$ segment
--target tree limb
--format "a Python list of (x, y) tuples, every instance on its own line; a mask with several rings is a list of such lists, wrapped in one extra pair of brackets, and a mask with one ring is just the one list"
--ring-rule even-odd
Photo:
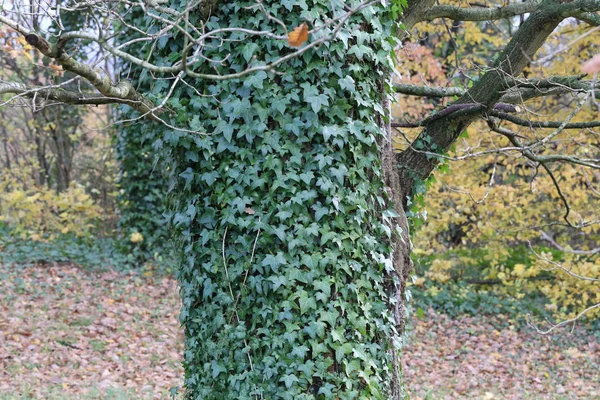
[[(449, 106), (421, 121), (417, 122), (393, 122), (391, 126), (395, 128), (400, 127), (413, 127), (426, 126), (437, 120), (451, 115), (454, 119), (465, 115), (481, 113), (485, 108), (482, 104), (472, 103), (467, 103), (465, 104), (456, 104)], [(504, 112), (520, 112), (522, 108), (510, 104), (502, 103), (496, 103), (492, 109)]]
[[(440, 5), (430, 8), (419, 16), (418, 22), (425, 21), (429, 21), (440, 18), (446, 18), (459, 21), (485, 21), (503, 19), (534, 12), (540, 5), (540, 1), (533, 0), (520, 3), (514, 3), (499, 7), (462, 7), (447, 5)], [(576, 17), (586, 22), (591, 21), (590, 25), (597, 25), (598, 20), (598, 16), (592, 12), (598, 11), (598, 2), (594, 0), (577, 1), (578, 5), (565, 5), (573, 2), (560, 2), (564, 5), (556, 12), (564, 18), (571, 17)]]
[(551, 243), (554, 247), (563, 252), (572, 254), (581, 255), (592, 255), (600, 253), (600, 247), (589, 250), (574, 250), (565, 248), (558, 244), (551, 235), (543, 231), (540, 231), (543, 239)]
[(600, 127), (600, 121), (578, 122), (565, 124), (561, 121), (533, 121), (525, 119), (503, 112), (492, 110), (489, 114), (503, 120), (506, 120), (518, 125), (533, 128), (550, 128), (573, 129), (582, 129)]
[[(502, 96), (502, 102), (514, 104), (520, 101), (526, 100), (537, 97), (562, 94), (570, 92), (586, 92), (596, 89), (600, 89), (599, 81), (587, 80), (581, 80), (585, 75), (578, 75), (574, 76), (556, 76), (543, 79), (516, 79), (506, 78), (504, 88), (507, 89)], [(423, 86), (410, 84), (396, 83), (393, 87), (397, 93), (413, 96), (438, 98), (445, 97), (463, 96), (467, 91), (467, 89), (456, 87)], [(600, 98), (600, 90), (595, 95)]]
[(447, 18), (460, 21), (480, 21), (504, 19), (533, 12), (538, 6), (540, 2), (534, 1), (528, 1), (521, 3), (515, 3), (500, 7), (493, 7), (488, 8), (484, 7), (462, 7), (446, 5), (440, 5), (431, 8), (420, 17), (419, 22), (424, 21), (430, 21), (439, 18)]
[[(121, 98), (109, 97), (99, 94), (94, 94), (75, 92), (60, 87), (46, 86), (48, 87), (38, 86), (28, 86), (24, 84), (13, 82), (0, 82), (0, 94), (15, 94), (24, 97), (32, 98), (36, 96), (43, 99), (55, 101), (66, 104), (77, 105), (103, 105), (116, 103), (129, 105), (133, 107), (136, 105), (134, 101)], [(126, 91), (126, 86), (131, 84), (127, 81), (121, 81), (116, 86), (119, 90)]]
[[(479, 79), (455, 104), (477, 103), (483, 105), (483, 111), (490, 109), (500, 100), (507, 78), (520, 74), (549, 36), (563, 19), (576, 12), (582, 12), (597, 11), (600, 7), (600, 0), (575, 0), (568, 3), (562, 3), (555, 0), (542, 0), (528, 17), (496, 60), (492, 62)], [(452, 114), (428, 124), (410, 147), (398, 154), (397, 162), (401, 167), (402, 180), (406, 184), (404, 198), (409, 198), (412, 194), (414, 183), (426, 179), (438, 163), (438, 158), (429, 156), (425, 152), (440, 153), (445, 152), (465, 129), (480, 116), (479, 112), (458, 117)]]

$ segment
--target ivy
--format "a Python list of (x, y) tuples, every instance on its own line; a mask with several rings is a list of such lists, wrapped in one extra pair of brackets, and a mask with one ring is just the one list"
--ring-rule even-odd
[[(166, 209), (165, 201), (168, 191), (168, 167), (160, 157), (167, 141), (177, 142), (179, 137), (175, 132), (168, 134), (156, 129), (155, 125), (142, 118), (128, 107), (123, 107), (119, 111), (122, 120), (132, 120), (121, 127), (114, 141), (119, 168), (118, 186), (119, 190), (118, 200), (119, 204), (119, 233), (122, 240), (117, 246), (121, 252), (133, 257), (138, 262), (157, 258), (161, 254), (167, 254), (167, 261), (170, 257), (171, 246), (169, 240), (168, 222), (164, 216)], [(155, 81), (151, 75), (139, 67), (123, 66), (128, 75), (123, 77), (136, 81), (139, 89), (143, 88), (154, 97), (166, 89), (163, 80)], [(148, 25), (149, 21), (139, 12), (128, 16), (132, 24), (151, 32), (156, 28)], [(134, 243), (129, 239), (135, 233), (141, 235), (142, 241)], [(195, 127), (200, 123), (197, 115), (190, 120), (190, 126)], [(158, 42), (159, 48), (164, 49), (167, 42), (162, 38)], [(194, 153), (188, 152), (187, 156), (193, 161), (198, 156)], [(145, 54), (150, 48), (144, 48)]]
[[(169, 219), (177, 231), (180, 266), (177, 273), (182, 295), (181, 321), (185, 330), (186, 350), (184, 359), (187, 399), (267, 398), (271, 399), (352, 398), (372, 399), (389, 398), (391, 375), (391, 339), (395, 334), (390, 308), (389, 286), (384, 265), (391, 252), (388, 230), (383, 223), (384, 188), (377, 144), (381, 134), (378, 122), (384, 112), (380, 105), (390, 67), (392, 25), (388, 10), (379, 4), (365, 8), (350, 18), (336, 39), (280, 66), (279, 71), (261, 72), (222, 82), (186, 79), (201, 96), (184, 85), (177, 88), (169, 102), (174, 111), (170, 122), (203, 128), (205, 135), (152, 128), (154, 147), (165, 151), (171, 188)], [(206, 44), (202, 56), (216, 60), (227, 54), (227, 63), (195, 65), (194, 72), (232, 74), (262, 62), (278, 59), (292, 51), (284, 40), (234, 33), (226, 39)], [(206, 29), (232, 28), (269, 29), (283, 36), (286, 32), (252, 1), (225, 2), (206, 22)], [(333, 15), (331, 1), (262, 2), (264, 9), (291, 29), (305, 22), (316, 28)], [(170, 37), (154, 55), (158, 60), (183, 50), (183, 37)]]

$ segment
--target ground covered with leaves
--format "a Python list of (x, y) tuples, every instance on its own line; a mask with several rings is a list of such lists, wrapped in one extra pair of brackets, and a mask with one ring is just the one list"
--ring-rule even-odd
[(455, 399), (459, 398), (500, 399), (600, 399), (600, 351), (599, 334), (583, 328), (556, 330), (550, 336), (542, 336), (536, 333), (533, 328), (526, 326), (517, 329), (508, 316), (498, 315), (493, 318), (472, 317), (466, 316), (454, 319), (430, 311), (421, 318), (416, 318), (411, 321), (412, 328), (403, 355), (405, 377), (413, 399)]
[[(0, 265), (0, 399), (168, 399), (182, 383), (183, 371), (180, 365), (183, 341), (177, 318), (179, 307), (177, 286), (173, 279), (155, 276), (153, 272), (132, 273), (108, 271), (92, 272), (70, 265), (46, 265), (30, 266)], [(414, 319), (403, 358), (405, 377), (413, 399), (595, 399), (600, 398), (600, 344), (593, 332), (578, 328), (573, 331), (562, 331), (550, 337), (539, 336), (530, 329), (518, 330), (507, 317), (498, 316), (493, 319), (464, 317), (454, 320), (429, 310), (423, 317)]]
[(177, 318), (179, 309), (178, 290), (174, 279), (154, 277), (151, 270), (141, 274), (109, 272), (93, 273), (70, 265), (22, 266), (1, 265), (0, 270), (0, 399), (169, 399), (170, 389), (182, 384), (184, 370), (179, 366), (183, 349), (183, 339)]

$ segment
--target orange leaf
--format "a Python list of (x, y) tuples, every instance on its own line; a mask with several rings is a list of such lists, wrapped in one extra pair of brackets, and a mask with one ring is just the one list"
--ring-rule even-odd
[(294, 29), (288, 36), (288, 45), (295, 47), (299, 47), (308, 40), (308, 24), (304, 23)]
[(61, 66), (54, 64), (49, 64), (48, 67), (49, 67), (54, 71), (57, 76), (62, 76), (64, 73), (64, 71)]

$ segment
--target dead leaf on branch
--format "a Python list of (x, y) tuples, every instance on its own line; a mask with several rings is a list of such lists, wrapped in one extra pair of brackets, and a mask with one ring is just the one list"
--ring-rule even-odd
[(292, 32), (289, 33), (288, 38), (288, 45), (295, 47), (299, 47), (308, 40), (308, 26), (305, 22), (299, 26), (295, 28)]

